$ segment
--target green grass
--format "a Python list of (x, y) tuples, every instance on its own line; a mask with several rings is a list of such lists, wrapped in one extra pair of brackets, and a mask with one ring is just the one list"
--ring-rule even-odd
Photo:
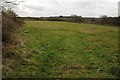
[(110, 72), (112, 68), (117, 68), (118, 66), (118, 60), (117, 62), (118, 56), (118, 27), (106, 26), (87, 24), (72, 23), (64, 22), (60, 22), (40, 21), (26, 21), (25, 23), (25, 27), (22, 29), (21, 34), (23, 37), (23, 41), (24, 41), (27, 48), (27, 53), (24, 54), (24, 60), (20, 62), (19, 63), (14, 70), (12, 74), (9, 75), (9, 77), (17, 76), (18, 77), (25, 77), (46, 78), (113, 78), (117, 77), (116, 73), (114, 71)]

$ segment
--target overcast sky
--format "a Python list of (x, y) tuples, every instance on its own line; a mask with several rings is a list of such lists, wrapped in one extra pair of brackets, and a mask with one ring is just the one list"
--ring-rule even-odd
[(46, 16), (55, 16), (64, 15), (66, 16), (74, 14), (83, 16), (84, 17), (99, 17), (100, 15), (117, 16), (118, 16), (118, 1), (120, 0), (18, 0), (18, 1), (20, 4), (14, 7), (15, 12), (21, 16), (28, 16), (26, 17), (31, 16), (37, 17)]

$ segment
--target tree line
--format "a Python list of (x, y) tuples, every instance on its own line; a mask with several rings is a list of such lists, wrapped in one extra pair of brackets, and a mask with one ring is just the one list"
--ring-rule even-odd
[(104, 15), (98, 18), (91, 18), (83, 17), (75, 15), (70, 15), (72, 16), (62, 16), (48, 17), (21, 17), (25, 20), (31, 20), (35, 21), (33, 20), (47, 21), (59, 21), (72, 22), (81, 23), (94, 24), (107, 25), (116, 26), (120, 26), (120, 17), (108, 17)]

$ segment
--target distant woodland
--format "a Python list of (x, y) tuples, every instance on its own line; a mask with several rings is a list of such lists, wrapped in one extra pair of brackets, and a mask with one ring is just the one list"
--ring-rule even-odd
[(116, 26), (120, 26), (120, 17), (108, 17), (105, 15), (99, 16), (101, 17), (97, 18), (92, 17), (94, 18), (83, 17), (75, 15), (70, 15), (72, 16), (62, 16), (48, 17), (20, 17), (23, 18), (25, 20), (31, 20), (35, 21), (33, 20), (47, 21), (60, 21), (71, 22), (84, 23), (93, 24), (106, 25)]

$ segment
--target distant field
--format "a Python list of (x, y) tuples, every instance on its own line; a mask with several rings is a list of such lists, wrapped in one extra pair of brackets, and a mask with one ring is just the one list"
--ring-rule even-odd
[(46, 77), (51, 78), (108, 78), (118, 77), (116, 72), (118, 65), (118, 29), (117, 27), (107, 26), (96, 25), (86, 24), (72, 23), (64, 22), (60, 22), (40, 21), (26, 21), (25, 23), (25, 27), (22, 29), (21, 34), (23, 37), (23, 41), (24, 41), (27, 48), (27, 53), (24, 54), (27, 59), (26, 63), (22, 64), (22, 62), (17, 66), (16, 67), (14, 71), (11, 75), (11, 76), (30, 77), (42, 78)]

